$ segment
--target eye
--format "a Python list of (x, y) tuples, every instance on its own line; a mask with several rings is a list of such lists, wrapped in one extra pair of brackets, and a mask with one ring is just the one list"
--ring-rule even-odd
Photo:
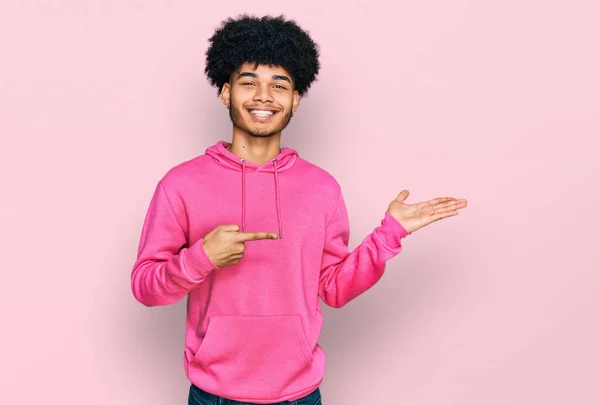
[(286, 87), (281, 85), (275, 85), (276, 88), (285, 89), (286, 89)]
[(251, 82), (245, 82), (241, 84), (245, 86), (248, 85), (253, 85), (253, 83)]

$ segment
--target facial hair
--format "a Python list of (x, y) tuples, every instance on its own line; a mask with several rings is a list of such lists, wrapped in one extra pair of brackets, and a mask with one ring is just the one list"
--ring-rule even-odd
[(257, 126), (254, 130), (245, 125), (240, 110), (234, 106), (230, 99), (229, 108), (229, 115), (232, 122), (234, 126), (246, 132), (251, 136), (255, 137), (266, 138), (271, 137), (279, 133), (285, 129), (290, 122), (293, 115), (291, 110), (290, 110), (284, 114), (283, 121), (279, 127), (274, 129), (269, 133), (265, 128)]

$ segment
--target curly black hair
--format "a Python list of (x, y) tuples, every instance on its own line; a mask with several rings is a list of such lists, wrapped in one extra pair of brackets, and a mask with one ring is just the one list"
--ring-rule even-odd
[(235, 72), (244, 63), (255, 63), (255, 69), (259, 65), (279, 66), (288, 71), (294, 80), (295, 88), (301, 96), (305, 95), (311, 84), (315, 81), (320, 67), (319, 56), (319, 47), (311, 38), (308, 33), (302, 29), (292, 20), (285, 20), (284, 16), (273, 17), (269, 16), (257, 17), (243, 14), (236, 20), (231, 17), (223, 21), (209, 40), (211, 44), (206, 53), (206, 65), (205, 72), (211, 84), (217, 87), (217, 94), (220, 95), (223, 84), (229, 81), (231, 73)]

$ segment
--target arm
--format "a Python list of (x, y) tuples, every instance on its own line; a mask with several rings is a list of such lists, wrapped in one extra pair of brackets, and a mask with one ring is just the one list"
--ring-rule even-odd
[(138, 249), (137, 259), (133, 267), (131, 277), (131, 286), (133, 294), (138, 301), (147, 306), (168, 305), (181, 299), (192, 289), (202, 282), (211, 271), (218, 268), (207, 256), (203, 246), (203, 238), (188, 247), (186, 233), (180, 223), (185, 224), (186, 220), (177, 220), (185, 217), (185, 210), (181, 203), (172, 206), (160, 181), (153, 196), (144, 222)]
[(342, 195), (340, 194), (335, 213), (326, 228), (325, 244), (321, 266), (319, 286), (319, 295), (326, 304), (335, 308), (339, 308), (367, 290), (377, 282), (383, 275), (387, 261), (401, 252), (400, 240), (409, 234), (396, 219), (387, 212), (380, 225), (370, 234), (352, 252), (348, 252), (349, 232), (349, 227), (347, 210)]

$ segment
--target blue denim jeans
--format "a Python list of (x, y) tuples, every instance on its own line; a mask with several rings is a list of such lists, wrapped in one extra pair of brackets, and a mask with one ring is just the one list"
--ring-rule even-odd
[[(241, 402), (221, 397), (207, 392), (192, 384), (191, 383), (188, 399), (188, 405), (258, 405), (250, 402)], [(270, 404), (272, 405), (322, 405), (322, 401), (320, 389), (316, 388), (313, 392), (305, 396), (294, 401), (283, 401)]]

